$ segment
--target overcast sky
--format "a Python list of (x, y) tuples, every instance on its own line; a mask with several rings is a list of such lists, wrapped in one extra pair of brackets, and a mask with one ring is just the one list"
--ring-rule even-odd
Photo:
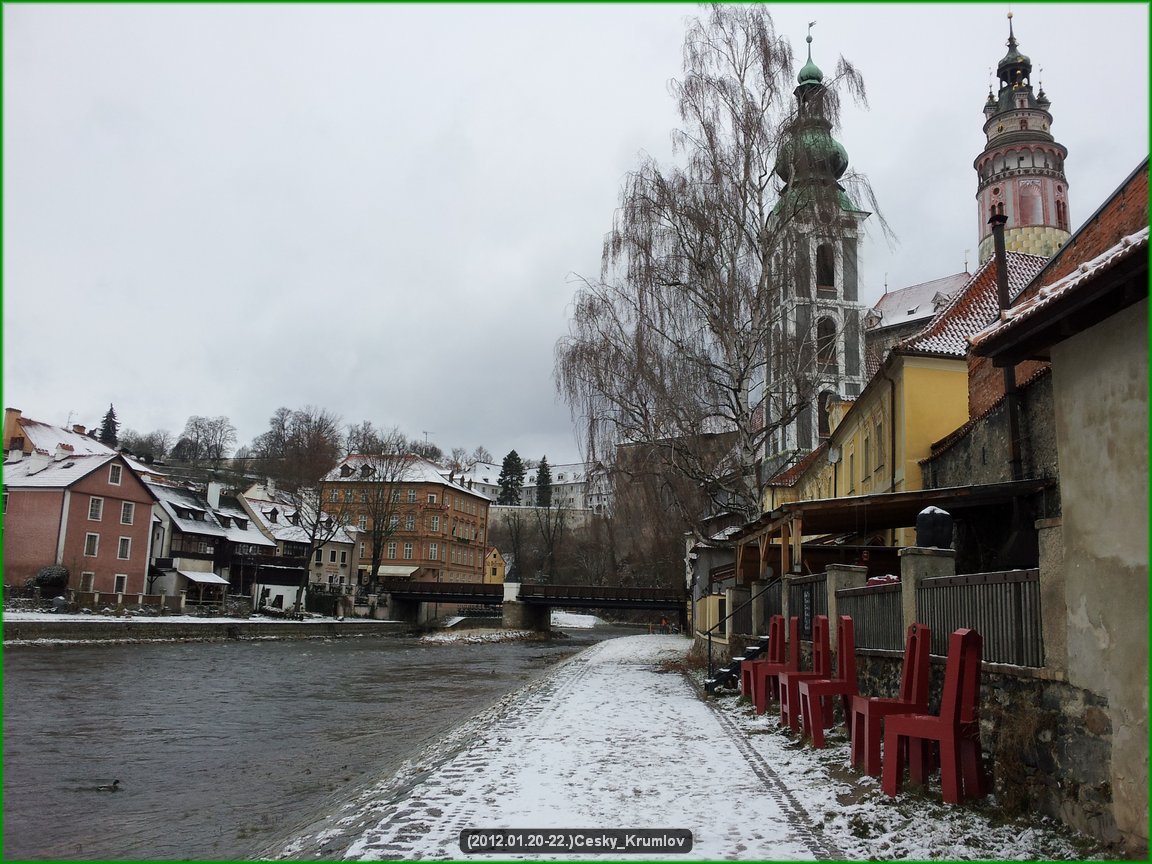
[[(643, 151), (668, 160), (676, 110), (666, 85), (680, 74), (684, 21), (699, 11), (694, 5), (20, 5), (4, 5), (4, 404), (43, 422), (97, 424), (111, 401), (124, 428), (180, 431), (189, 415), (228, 415), (243, 445), (263, 431), (276, 407), (314, 405), (439, 443), (563, 462), (579, 458), (568, 410), (554, 395), (552, 350), (565, 327), (576, 274), (595, 276), (623, 178)], [(893, 248), (874, 230), (862, 258), (863, 298), (957, 272), (976, 266), (977, 230), (973, 160), (983, 147), (982, 116), (991, 70), (1006, 51), (1008, 5), (777, 4), (770, 11), (802, 62), (806, 24), (814, 19), (814, 60), (829, 74), (841, 53), (865, 74), (870, 109), (847, 108), (838, 134), (854, 169), (867, 174), (899, 242)], [(1078, 228), (1148, 153), (1148, 6), (1144, 4), (1020, 4), (1015, 5), (1015, 35), (1052, 103), (1053, 135), (1066, 146), (1072, 228)]]

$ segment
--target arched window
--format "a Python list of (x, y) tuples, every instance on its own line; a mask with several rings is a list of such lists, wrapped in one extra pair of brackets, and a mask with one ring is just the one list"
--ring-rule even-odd
[(1043, 224), (1041, 193), (1039, 185), (1030, 183), (1020, 188), (1021, 224), (1028, 225), (1038, 225)]
[(836, 296), (834, 255), (832, 245), (827, 243), (822, 243), (816, 249), (816, 283), (818, 296)]
[(821, 371), (835, 373), (837, 369), (837, 330), (836, 323), (832, 318), (825, 317), (818, 320), (816, 331), (816, 348), (818, 365)]

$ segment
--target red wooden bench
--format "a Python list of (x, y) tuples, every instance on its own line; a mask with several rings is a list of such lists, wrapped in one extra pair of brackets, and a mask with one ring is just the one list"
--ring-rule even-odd
[(795, 669), (782, 671), (779, 676), (780, 720), (782, 725), (786, 725), (795, 731), (800, 730), (800, 716), (798, 686), (801, 681), (830, 678), (830, 657), (828, 619), (827, 615), (819, 615), (814, 618), (812, 634), (813, 666), (810, 671), (802, 672)]
[(772, 615), (769, 621), (768, 634), (768, 645), (765, 657), (749, 660), (743, 660), (740, 665), (741, 677), (741, 691), (743, 695), (751, 699), (753, 695), (753, 670), (759, 665), (770, 663), (783, 663), (785, 659), (785, 652), (784, 619), (782, 615)]
[[(798, 685), (799, 709), (801, 714), (803, 735), (809, 736), (813, 747), (819, 749), (825, 746), (824, 728), (832, 726), (833, 712), (832, 698), (838, 695), (842, 697), (844, 718), (851, 735), (850, 714), (850, 699), (858, 693), (853, 621), (849, 615), (838, 616), (837, 631), (836, 675), (829, 679), (801, 680)], [(826, 700), (828, 711), (824, 712)]]
[(799, 670), (799, 617), (791, 616), (788, 623), (788, 639), (786, 645), (782, 645), (781, 651), (786, 651), (786, 659), (781, 662), (766, 662), (754, 665), (752, 673), (752, 694), (755, 713), (759, 715), (765, 713), (770, 698), (780, 698), (779, 677), (783, 672)]
[(885, 724), (885, 751), (882, 786), (888, 796), (895, 796), (899, 790), (904, 768), (904, 754), (900, 745), (907, 740), (910, 783), (923, 785), (927, 776), (928, 750), (925, 743), (931, 741), (939, 742), (941, 783), (944, 802), (959, 804), (965, 798), (983, 797), (988, 791), (981, 758), (978, 715), (982, 650), (982, 637), (974, 629), (962, 628), (951, 634), (939, 714), (897, 714), (887, 717)]
[(895, 714), (928, 711), (929, 679), (930, 628), (923, 624), (915, 623), (908, 628), (899, 693), (897, 698), (882, 698), (857, 695), (852, 698), (850, 727), (851, 747), (851, 764), (872, 776), (881, 776), (881, 721), (883, 717)]

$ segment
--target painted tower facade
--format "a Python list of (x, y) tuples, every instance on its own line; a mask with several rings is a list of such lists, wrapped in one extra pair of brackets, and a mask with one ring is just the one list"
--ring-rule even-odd
[(837, 399), (857, 397), (865, 384), (863, 322), (868, 307), (859, 302), (859, 234), (869, 214), (856, 207), (839, 181), (848, 167), (848, 153), (831, 135), (832, 124), (825, 110), (826, 91), (822, 72), (811, 59), (811, 35), (807, 36), (809, 58), (797, 77), (795, 122), (779, 152), (774, 172), (785, 183), (773, 215), (781, 227), (781, 247), (772, 264), (780, 287), (780, 319), (767, 350), (763, 410), (773, 417), (795, 402), (798, 375), (815, 382), (792, 420), (768, 436), (763, 447), (764, 469), (771, 473), (819, 445), (829, 433), (829, 412)]
[(997, 69), (1000, 90), (995, 94), (990, 90), (984, 109), (986, 146), (974, 163), (978, 178), (979, 261), (983, 263), (993, 255), (993, 243), (989, 219), (993, 214), (1006, 215), (1005, 243), (1008, 250), (1050, 257), (1070, 236), (1067, 181), (1063, 170), (1067, 149), (1055, 141), (1051, 133), (1052, 115), (1041, 83), (1038, 92), (1034, 93), (1030, 79), (1032, 61), (1018, 50), (1009, 12), (1008, 53), (1000, 60)]

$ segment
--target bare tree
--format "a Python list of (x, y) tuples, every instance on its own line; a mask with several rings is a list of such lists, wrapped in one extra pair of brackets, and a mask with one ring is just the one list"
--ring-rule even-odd
[[(689, 490), (689, 501), (677, 494), (670, 501), (686, 524), (697, 525), (705, 510), (723, 506), (753, 517), (759, 512), (758, 458), (770, 433), (791, 423), (814, 399), (822, 386), (811, 362), (811, 333), (789, 336), (787, 295), (796, 278), (790, 241), (800, 219), (815, 220), (833, 238), (842, 226), (845, 189), (836, 180), (837, 145), (827, 133), (837, 122), (837, 86), (863, 101), (863, 84), (857, 72), (841, 58), (832, 81), (819, 85), (818, 103), (794, 111), (791, 47), (776, 34), (765, 6), (713, 5), (705, 17), (691, 22), (684, 45), (684, 78), (671, 84), (683, 125), (673, 137), (684, 164), (665, 168), (649, 157), (625, 179), (621, 203), (605, 241), (600, 277), (580, 281), (568, 335), (556, 345), (556, 386), (581, 424), (588, 461), (612, 460), (617, 443), (648, 444), (661, 472), (688, 480), (666, 488)], [(851, 175), (842, 179), (871, 198), (865, 182)], [(717, 451), (716, 434), (731, 434), (732, 447)], [(817, 109), (820, 129), (811, 131)], [(782, 188), (773, 173), (788, 181)]]
[(411, 477), (415, 457), (407, 452), (408, 442), (403, 434), (394, 429), (386, 433), (377, 432), (377, 452), (350, 454), (339, 467), (330, 472), (326, 479), (331, 488), (343, 487), (341, 498), (352, 510), (354, 516), (363, 527), (358, 529), (368, 545), (370, 560), (369, 575), (376, 582), (387, 544), (400, 528), (401, 520), (411, 515), (419, 517), (417, 510), (402, 494), (401, 485)]
[(236, 441), (236, 429), (226, 416), (208, 417), (194, 415), (189, 417), (178, 441), (172, 449), (173, 458), (195, 466), (206, 462), (218, 467), (231, 451)]
[(558, 555), (568, 521), (568, 511), (558, 500), (554, 502), (550, 500), (547, 504), (540, 502), (532, 509), (541, 542), (542, 576), (545, 581), (555, 581)]
[(473, 465), (479, 463), (494, 464), (494, 457), (484, 446), (477, 446), (473, 451), (470, 458)]
[(352, 516), (352, 509), (341, 494), (335, 501), (330, 493), (335, 485), (319, 481), (281, 492), (282, 498), (291, 508), (286, 515), (292, 525), (299, 529), (299, 541), (305, 554), (305, 562), (295, 602), (295, 611), (300, 614), (304, 603), (304, 596), (310, 581), (310, 569), (316, 550), (335, 540), (350, 540), (345, 531)]
[(275, 480), (281, 488), (293, 491), (314, 487), (340, 458), (344, 443), (338, 415), (314, 406), (307, 406), (301, 409), (278, 408), (269, 421), (269, 429), (252, 441), (250, 457), (253, 466)]

